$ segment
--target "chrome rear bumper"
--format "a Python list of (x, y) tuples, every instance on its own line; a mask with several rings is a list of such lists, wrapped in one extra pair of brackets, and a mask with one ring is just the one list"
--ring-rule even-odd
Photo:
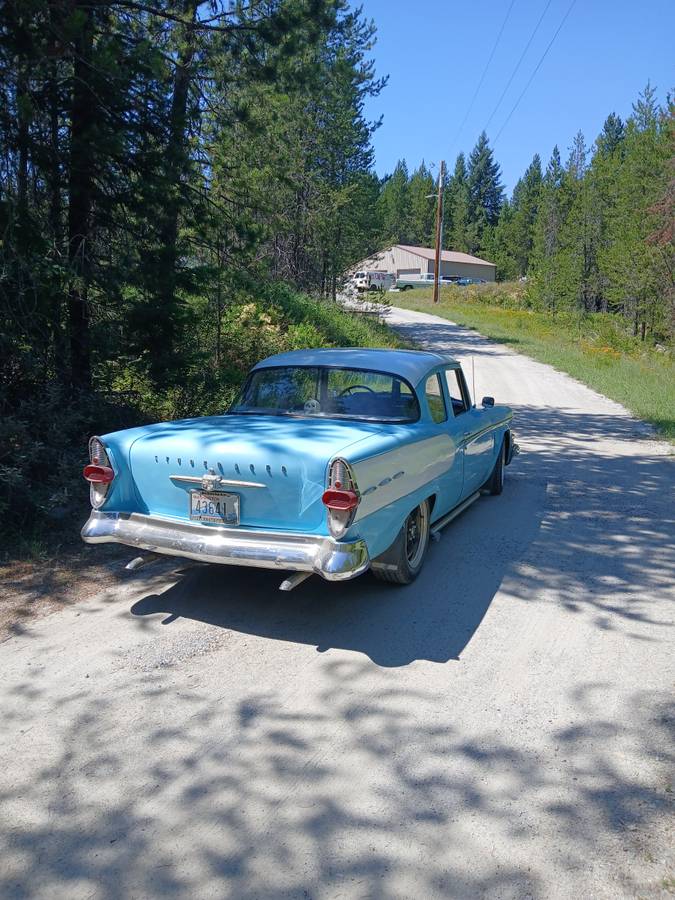
[(116, 542), (158, 553), (187, 558), (204, 562), (316, 573), (328, 580), (337, 581), (353, 578), (368, 569), (370, 562), (365, 541), (338, 542), (326, 536), (229, 528), (191, 523), (134, 513), (109, 513), (93, 509), (80, 534), (86, 543)]

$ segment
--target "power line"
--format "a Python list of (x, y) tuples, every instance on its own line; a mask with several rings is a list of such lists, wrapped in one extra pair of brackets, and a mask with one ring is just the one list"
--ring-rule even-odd
[(529, 87), (546, 57), (574, 6), (577, 0), (571, 0), (570, 4), (551, 40), (544, 51), (530, 77), (493, 141), (493, 146), (495, 145)]
[(515, 0), (511, 1), (491, 51), (469, 105), (464, 117), (452, 141), (451, 146), (454, 147), (473, 108), (475, 102), (497, 48), (515, 2)]
[(489, 125), (500, 106), (513, 80), (519, 69), (521, 64), (531, 45), (533, 40), (536, 35), (543, 20), (550, 7), (553, 0), (548, 0), (544, 9), (531, 34), (501, 94), (485, 125), (484, 130), (487, 131)]

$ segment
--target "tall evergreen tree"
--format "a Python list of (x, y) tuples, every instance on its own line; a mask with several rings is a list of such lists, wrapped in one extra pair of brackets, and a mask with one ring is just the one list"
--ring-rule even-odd
[(596, 143), (599, 151), (606, 155), (610, 155), (618, 149), (625, 135), (625, 126), (621, 118), (616, 113), (611, 113), (605, 120), (602, 131), (598, 138)]
[(672, 147), (672, 111), (662, 111), (656, 106), (653, 88), (648, 84), (636, 103), (627, 124), (623, 150), (616, 176), (616, 199), (609, 216), (607, 242), (600, 255), (600, 262), (608, 282), (607, 293), (614, 308), (618, 308), (632, 320), (634, 333), (646, 337), (647, 332), (661, 336), (671, 333), (672, 322), (670, 305), (673, 291), (673, 248), (652, 239), (658, 224), (658, 201), (666, 192), (670, 174), (668, 164)]
[(468, 252), (470, 247), (469, 231), (470, 221), (470, 203), (468, 177), (465, 156), (460, 152), (457, 157), (452, 175), (450, 179), (446, 193), (445, 206), (447, 210), (448, 224), (445, 243), (448, 248), (463, 252)]
[(430, 171), (423, 162), (413, 173), (408, 184), (408, 191), (410, 210), (410, 231), (409, 238), (413, 245), (424, 246), (432, 246), (435, 239), (435, 214), (436, 206), (432, 198), (435, 194), (436, 182)]
[(503, 203), (497, 226), (488, 226), (483, 235), (482, 252), (497, 265), (497, 280), (511, 279), (524, 276), (528, 272), (534, 245), (535, 229), (542, 187), (542, 174), (540, 157), (536, 154), (524, 175), (516, 184), (510, 201)]
[(410, 241), (412, 228), (410, 203), (408, 170), (405, 161), (400, 160), (391, 175), (385, 178), (378, 204), (380, 218), (382, 230), (382, 245), (397, 243), (406, 243)]
[(519, 271), (514, 253), (515, 247), (513, 230), (515, 210), (511, 202), (506, 199), (502, 205), (498, 222), (496, 226), (487, 226), (483, 235), (481, 251), (484, 257), (496, 265), (496, 277), (498, 281), (512, 280), (518, 277)]
[(559, 259), (560, 233), (566, 211), (563, 201), (562, 188), (564, 175), (559, 148), (555, 145), (541, 185), (537, 217), (533, 228), (533, 245), (529, 272), (538, 301), (547, 309), (555, 313), (559, 306), (558, 288), (561, 267)]
[(560, 245), (562, 277), (557, 287), (559, 295), (565, 304), (582, 311), (594, 311), (601, 297), (601, 286), (598, 267), (597, 254), (600, 241), (601, 218), (595, 186), (588, 176), (588, 151), (583, 133), (577, 132), (570, 150), (562, 184), (563, 200), (566, 212), (560, 235)]
[(481, 249), (483, 234), (487, 226), (496, 226), (503, 201), (503, 190), (500, 167), (495, 160), (487, 136), (484, 131), (479, 137), (477, 142), (469, 157), (468, 172), (469, 215), (470, 219), (468, 232), (470, 252), (475, 253)]
[[(289, 234), (289, 208), (299, 226), (293, 238), (299, 262), (291, 277), (304, 285), (334, 284), (337, 274), (375, 240), (377, 184), (372, 173), (371, 125), (363, 117), (363, 100), (381, 87), (368, 58), (374, 29), (342, 0), (258, 0), (244, 5), (215, 0), (203, 0), (181, 0), (173, 5), (74, 0), (70, 5), (38, 0), (9, 0), (0, 9), (0, 301), (8, 326), (2, 349), (17, 380), (44, 386), (53, 376), (75, 389), (110, 382), (111, 372), (126, 368), (164, 388), (184, 383), (186, 371), (200, 371), (207, 340), (192, 339), (203, 318), (202, 302), (212, 291), (222, 296), (223, 270), (264, 269), (275, 254), (263, 245), (274, 230), (282, 242)], [(292, 181), (303, 186), (282, 210)], [(275, 146), (269, 160), (264, 132)]]

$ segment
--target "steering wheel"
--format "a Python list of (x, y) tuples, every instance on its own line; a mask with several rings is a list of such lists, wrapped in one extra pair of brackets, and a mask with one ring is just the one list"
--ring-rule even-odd
[(361, 390), (369, 392), (374, 394), (375, 392), (373, 389), (366, 385), (360, 384), (354, 384), (356, 385), (351, 385), (345, 388), (340, 392), (339, 396), (344, 396), (351, 393), (352, 391)]

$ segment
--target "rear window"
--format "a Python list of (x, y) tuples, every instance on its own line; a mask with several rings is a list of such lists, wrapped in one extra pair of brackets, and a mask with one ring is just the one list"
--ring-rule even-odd
[(232, 414), (282, 415), (356, 419), (360, 420), (394, 422), (408, 422), (417, 420), (419, 416), (418, 402), (413, 390), (406, 381), (392, 374), (347, 368), (291, 366), (258, 369), (250, 375), (237, 401), (228, 412)]

